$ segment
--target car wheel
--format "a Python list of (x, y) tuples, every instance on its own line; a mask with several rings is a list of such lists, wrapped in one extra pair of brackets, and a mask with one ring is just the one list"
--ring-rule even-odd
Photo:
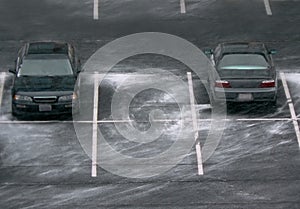
[(12, 104), (12, 116), (16, 118), (16, 119), (20, 119), (20, 114), (17, 113), (14, 106)]
[(274, 101), (269, 102), (269, 106), (274, 107), (278, 106), (277, 105), (277, 101), (276, 100)]
[(211, 105), (211, 108), (221, 107), (226, 105), (227, 107), (227, 102), (226, 101), (216, 100), (212, 97), (210, 101)]
[(13, 116), (17, 116), (17, 113), (16, 113), (14, 105), (12, 105), (11, 108), (12, 114)]
[(277, 97), (273, 100), (268, 102), (267, 105), (271, 107), (276, 108), (277, 104)]
[(209, 97), (211, 107), (213, 108), (216, 104), (216, 100), (214, 98), (213, 94), (211, 93)]

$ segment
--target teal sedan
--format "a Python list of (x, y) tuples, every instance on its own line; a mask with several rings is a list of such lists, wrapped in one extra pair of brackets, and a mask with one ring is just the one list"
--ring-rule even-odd
[(216, 72), (210, 72), (208, 81), (211, 93), (211, 99), (215, 102), (239, 102), (262, 101), (266, 101), (276, 105), (278, 85), (276, 70), (271, 56), (277, 52), (274, 50), (268, 50), (264, 43), (226, 43), (220, 44), (213, 50), (206, 50), (205, 52), (210, 58), (216, 69)]

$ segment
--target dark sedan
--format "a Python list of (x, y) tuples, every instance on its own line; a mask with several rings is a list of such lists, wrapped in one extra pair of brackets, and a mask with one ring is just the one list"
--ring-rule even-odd
[(267, 101), (275, 105), (277, 98), (277, 75), (273, 61), (272, 56), (276, 51), (274, 50), (268, 50), (264, 43), (224, 43), (217, 46), (215, 50), (206, 50), (206, 51), (216, 68), (216, 72), (209, 72), (209, 83), (212, 99), (215, 102), (222, 101), (237, 102), (260, 101)]
[(74, 105), (77, 105), (77, 95), (74, 91), (74, 86), (78, 75), (80, 71), (80, 62), (76, 55), (75, 48), (71, 45), (67, 43), (53, 42), (36, 42), (25, 44), (19, 51), (15, 69), (9, 70), (15, 75), (12, 90), (12, 114), (17, 116), (21, 115), (36, 114), (44, 114), (49, 115), (71, 113)]

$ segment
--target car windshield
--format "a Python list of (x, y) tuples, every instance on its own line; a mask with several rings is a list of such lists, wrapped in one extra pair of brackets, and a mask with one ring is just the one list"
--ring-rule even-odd
[(219, 63), (219, 69), (226, 70), (261, 70), (259, 69), (264, 70), (269, 68), (269, 65), (264, 56), (259, 54), (226, 54), (228, 55), (224, 55), (224, 56)]
[(30, 59), (32, 58), (27, 59), (25, 58), (18, 73), (19, 76), (56, 76), (73, 75), (73, 71), (70, 63), (68, 58), (67, 57), (59, 58), (51, 57), (46, 59), (44, 58), (40, 58)]

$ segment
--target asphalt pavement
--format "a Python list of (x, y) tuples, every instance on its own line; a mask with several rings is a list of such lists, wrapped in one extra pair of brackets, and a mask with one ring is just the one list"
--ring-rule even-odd
[[(33, 0), (21, 1), (1, 0), (0, 5), (0, 109), (0, 208), (214, 208), (300, 208), (300, 161), (299, 144), (293, 120), (299, 122), (300, 104), (299, 82), (300, 78), (300, 1), (258, 0), (239, 1), (235, 0), (206, 0), (202, 1), (190, 0), (183, 1), (175, 0), (99, 0), (98, 20), (94, 19), (93, 9), (94, 1)], [(74, 125), (71, 117), (46, 117), (18, 119), (10, 114), (12, 75), (7, 72), (13, 65), (18, 49), (26, 42), (34, 40), (67, 40), (75, 45), (84, 64), (96, 50), (117, 38), (139, 32), (162, 32), (178, 36), (204, 49), (225, 41), (262, 41), (278, 51), (274, 58), (278, 73), (284, 73), (294, 108), (290, 110), (290, 104), (286, 97), (284, 82), (279, 78), (278, 102), (275, 108), (263, 103), (228, 104), (227, 108), (224, 131), (216, 148), (208, 160), (203, 163), (203, 175), (198, 175), (198, 154), (194, 146), (170, 169), (155, 176), (143, 178), (130, 178), (117, 174), (125, 171), (134, 176), (136, 171), (128, 168), (126, 164), (114, 164), (115, 174), (98, 166), (96, 178), (91, 176), (92, 161), (90, 154), (92, 148), (91, 127), (92, 115), (86, 115), (88, 123), (75, 120)], [(128, 120), (113, 117), (112, 105), (115, 95), (122, 90), (164, 79), (164, 73), (152, 80), (148, 78), (158, 69), (171, 73), (179, 78), (188, 86), (187, 72), (192, 71), (186, 65), (169, 57), (151, 54), (144, 54), (128, 58), (118, 63), (105, 78), (100, 87), (98, 109), (98, 128), (113, 149), (124, 155), (136, 158), (149, 158), (170, 149), (176, 140), (176, 136), (180, 128), (180, 107), (173, 97), (153, 87), (138, 93), (130, 103)], [(205, 78), (199, 78), (193, 72), (192, 79), (196, 102), (199, 142), (203, 148), (212, 126), (212, 111), (205, 85)], [(152, 126), (151, 117), (164, 120), (159, 122), (164, 132), (154, 141), (148, 144), (140, 144), (126, 139), (118, 127), (118, 123), (132, 126), (141, 131), (146, 131)], [(171, 88), (182, 96), (183, 104), (190, 108), (189, 91), (179, 85), (172, 83)], [(85, 144), (78, 137), (78, 125), (86, 132)], [(272, 15), (267, 14), (265, 2), (269, 2)], [(192, 125), (189, 121), (190, 127), (186, 127), (186, 136), (189, 136)], [(107, 157), (99, 153), (99, 163)], [(157, 165), (144, 164), (146, 170)], [(127, 112), (126, 107), (121, 107), (119, 112)], [(296, 119), (290, 112), (295, 109)], [(93, 98), (87, 99), (92, 106)], [(183, 2), (186, 12), (182, 13)]]

